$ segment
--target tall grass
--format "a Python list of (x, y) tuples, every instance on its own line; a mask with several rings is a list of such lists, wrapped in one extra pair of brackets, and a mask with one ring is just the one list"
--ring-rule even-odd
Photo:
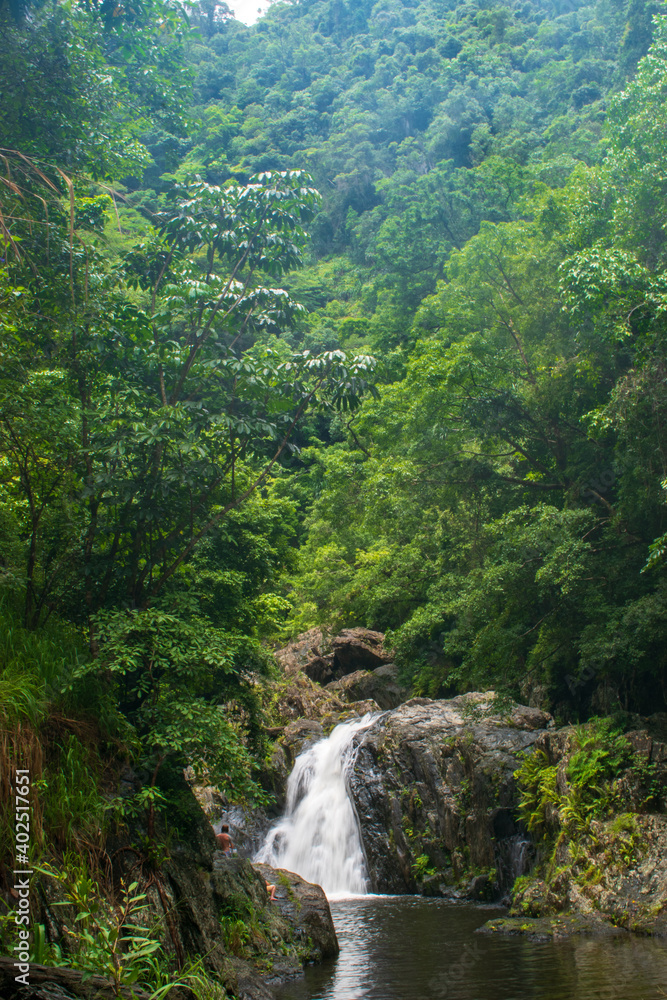
[(52, 617), (45, 625), (34, 631), (23, 627), (18, 610), (14, 610), (10, 598), (0, 599), (0, 674), (15, 672), (25, 677), (29, 676), (43, 688), (45, 697), (61, 691), (72, 677), (77, 667), (86, 661), (87, 655), (85, 640), (75, 628), (67, 623)]
[(103, 680), (83, 669), (90, 658), (83, 638), (72, 625), (53, 619), (36, 631), (26, 629), (8, 599), (0, 602), (0, 862), (12, 856), (13, 822), (12, 780), (16, 768), (29, 768), (33, 789), (31, 830), (33, 847), (37, 852), (70, 849), (93, 852), (99, 849), (104, 822), (106, 800), (102, 792), (105, 768), (99, 752), (102, 747), (108, 758), (123, 752), (122, 727), (110, 693)]

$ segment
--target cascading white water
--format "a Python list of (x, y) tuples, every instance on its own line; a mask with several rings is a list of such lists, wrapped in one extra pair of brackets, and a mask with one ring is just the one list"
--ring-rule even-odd
[(366, 893), (366, 871), (356, 818), (347, 788), (346, 775), (353, 762), (355, 750), (353, 743), (354, 734), (370, 725), (373, 717), (367, 714), (363, 719), (338, 725), (328, 738), (320, 741), (299, 755), (288, 781), (286, 814), (269, 832), (255, 860), (300, 874), (306, 880), (320, 885), (328, 896)]

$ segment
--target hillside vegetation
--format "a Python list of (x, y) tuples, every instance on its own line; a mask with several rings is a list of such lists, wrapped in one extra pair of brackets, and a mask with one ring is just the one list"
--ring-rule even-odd
[[(667, 686), (667, 146), (667, 23), (661, 4), (632, 0), (509, 2), (318, 0), (279, 2), (252, 28), (233, 20), (226, 5), (203, 0), (186, 15), (172, 0), (72, 3), (0, 2), (0, 624), (2, 803), (9, 805), (9, 769), (26, 760), (41, 786), (36, 849), (46, 851), (42, 828), (53, 831), (49, 851), (87, 850), (97, 864), (109, 830), (136, 825), (154, 842), (184, 763), (238, 801), (264, 801), (259, 768), (268, 751), (261, 677), (274, 670), (269, 648), (312, 626), (365, 626), (384, 632), (412, 692), (437, 697), (487, 687), (549, 709), (566, 722), (614, 712), (664, 711)], [(144, 783), (132, 801), (116, 797), (119, 774), (130, 763)], [(7, 813), (2, 858), (8, 857), (11, 828)]]
[[(311, 311), (290, 339), (304, 348), (370, 349), (380, 360), (381, 400), (365, 403), (358, 415), (315, 427), (286, 490), (305, 511), (292, 593), (294, 629), (320, 622), (389, 630), (407, 679), (431, 695), (491, 684), (570, 713), (651, 707), (665, 695), (663, 542), (665, 489), (663, 296), (663, 151), (665, 60), (663, 16), (648, 4), (315, 3), (279, 4), (252, 30), (221, 18), (199, 43), (189, 43), (201, 129), (178, 170), (200, 172), (216, 183), (260, 169), (308, 166), (322, 195), (307, 267), (289, 281), (291, 290)], [(641, 62), (656, 29), (652, 53)]]

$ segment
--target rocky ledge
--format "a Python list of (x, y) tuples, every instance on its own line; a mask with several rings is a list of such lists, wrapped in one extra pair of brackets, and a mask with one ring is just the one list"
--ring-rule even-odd
[(348, 629), (333, 637), (319, 628), (313, 628), (274, 654), (283, 674), (283, 680), (276, 688), (276, 715), (285, 722), (306, 719), (319, 719), (327, 729), (347, 718), (367, 712), (394, 708), (407, 699), (410, 694), (399, 680), (397, 667), (391, 662), (391, 655), (384, 646), (384, 634), (361, 628)]
[(318, 684), (326, 684), (359, 670), (372, 670), (392, 661), (384, 646), (384, 634), (363, 628), (346, 629), (334, 637), (319, 628), (313, 628), (274, 654), (287, 675), (303, 673)]
[(284, 810), (287, 781), (296, 757), (313, 742), (323, 738), (340, 722), (395, 707), (408, 698), (409, 692), (399, 681), (398, 670), (385, 647), (383, 634), (363, 628), (348, 629), (333, 637), (320, 628), (313, 628), (276, 652), (275, 656), (282, 673), (280, 680), (269, 682), (274, 725), (267, 734), (277, 740), (262, 771), (261, 782), (275, 800), (269, 809), (248, 810), (227, 801), (216, 788), (198, 784), (191, 774), (192, 788), (203, 810), (217, 830), (223, 822), (229, 826), (234, 845), (242, 856), (250, 858), (257, 853), (270, 826)]
[(510, 916), (491, 922), (489, 932), (524, 933), (540, 938), (579, 933), (667, 933), (667, 748), (664, 718), (625, 720), (625, 734), (607, 720), (558, 730), (548, 714), (537, 709), (503, 703), (491, 692), (464, 695), (450, 700), (413, 699), (379, 716), (356, 736), (356, 754), (349, 778), (373, 891), (433, 895), (453, 899), (502, 899), (511, 904)]

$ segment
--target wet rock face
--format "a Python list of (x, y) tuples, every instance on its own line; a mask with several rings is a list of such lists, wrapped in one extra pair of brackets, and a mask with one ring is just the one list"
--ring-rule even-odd
[(275, 655), (286, 674), (304, 673), (312, 680), (321, 685), (327, 684), (359, 670), (372, 670), (390, 662), (391, 657), (384, 649), (384, 634), (367, 629), (357, 628), (343, 630), (339, 635), (331, 638), (320, 629), (314, 628), (303, 634)]
[(493, 692), (461, 696), (445, 702), (414, 698), (378, 719), (369, 729), (361, 732), (350, 787), (360, 824), (372, 892), (415, 892), (457, 898), (489, 898), (508, 888), (527, 863), (525, 835), (515, 822), (517, 792), (513, 773), (522, 763), (522, 756), (553, 723), (549, 714), (522, 705), (508, 714), (494, 713)]
[(265, 808), (256, 806), (251, 809), (228, 801), (226, 797), (217, 787), (198, 782), (192, 767), (185, 768), (185, 777), (196, 799), (216, 834), (220, 832), (223, 824), (228, 826), (235, 853), (244, 858), (252, 858), (260, 847), (268, 830), (284, 808), (284, 794), (289, 772), (287, 758), (282, 747), (275, 745), (260, 777), (265, 788), (275, 796), (275, 802)]

